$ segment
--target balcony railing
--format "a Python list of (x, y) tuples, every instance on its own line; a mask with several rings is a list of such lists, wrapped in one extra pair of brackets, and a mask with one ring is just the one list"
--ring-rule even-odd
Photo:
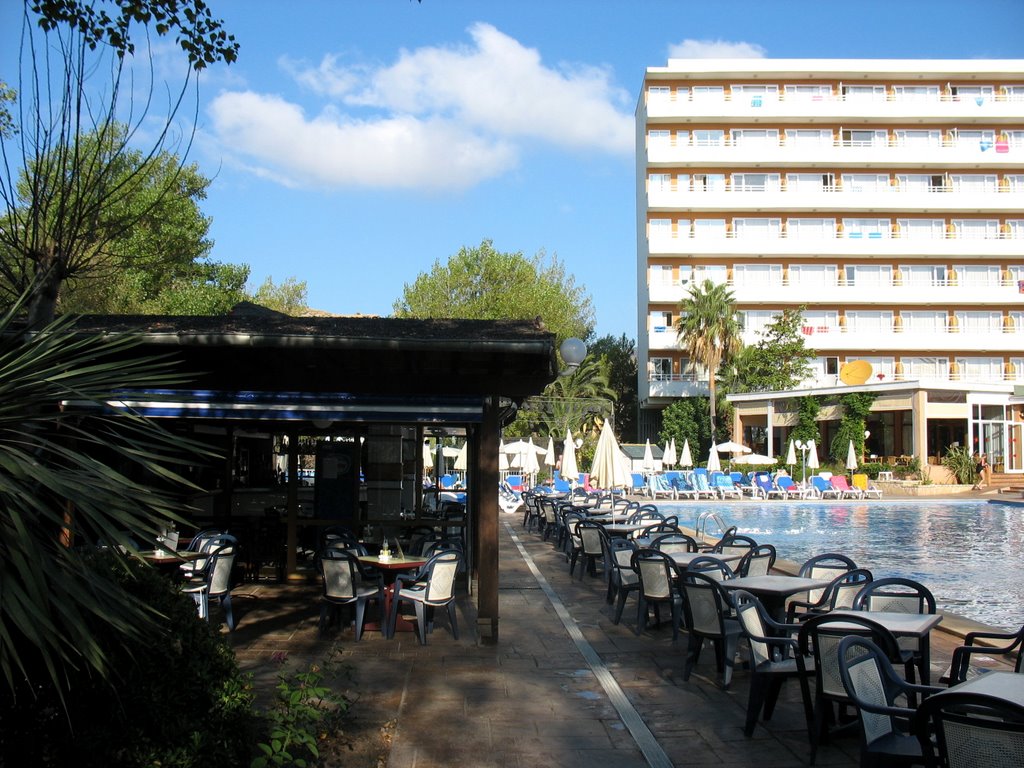
[(773, 103), (817, 104), (822, 103), (845, 104), (883, 103), (902, 104), (965, 104), (982, 107), (987, 103), (1024, 103), (1024, 95), (995, 92), (981, 95), (955, 95), (946, 93), (926, 94), (902, 94), (893, 92), (874, 94), (794, 94), (781, 90), (775, 93), (753, 94), (748, 93), (738, 94), (724, 93), (714, 94), (673, 91), (667, 94), (647, 92), (647, 105), (666, 103), (734, 103), (756, 108)]

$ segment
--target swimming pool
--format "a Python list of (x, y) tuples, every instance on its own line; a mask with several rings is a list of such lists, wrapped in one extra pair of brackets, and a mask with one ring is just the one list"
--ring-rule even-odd
[(774, 502), (740, 502), (716, 505), (688, 502), (658, 503), (662, 512), (679, 515), (680, 526), (694, 527), (701, 512), (717, 512), (728, 525), (736, 525), (739, 532), (776, 547), (779, 558), (802, 563), (811, 556), (827, 552), (841, 552), (872, 571), (875, 577), (901, 576), (919, 580), (932, 590), (940, 609), (1007, 630), (1018, 630), (1024, 621), (1024, 506), (972, 501), (902, 500), (864, 503), (853, 501), (780, 503)]

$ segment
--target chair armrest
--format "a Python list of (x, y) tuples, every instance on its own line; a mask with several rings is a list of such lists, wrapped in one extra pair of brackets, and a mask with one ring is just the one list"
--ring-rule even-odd
[[(1002, 633), (992, 632), (976, 631), (965, 634), (964, 646), (975, 646), (978, 639), (1010, 641), (1011, 645), (1003, 650), (1011, 650), (1021, 642), (1021, 632), (1009, 633)], [(976, 649), (979, 650), (983, 647), (989, 650), (996, 650), (996, 646), (983, 646)]]

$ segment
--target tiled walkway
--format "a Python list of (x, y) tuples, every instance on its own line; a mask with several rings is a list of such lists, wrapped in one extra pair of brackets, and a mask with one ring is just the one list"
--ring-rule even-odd
[[(326, 641), (317, 637), (319, 599), (316, 587), (261, 584), (239, 587), (235, 604), (240, 623), (232, 639), (242, 666), (261, 676), (277, 676), (283, 654), (293, 666), (322, 661), (333, 649), (353, 667), (360, 717), (396, 723), (389, 768), (428, 768), (434, 766), (599, 766), (609, 768), (656, 765), (659, 753), (675, 766), (756, 766), (762, 768), (808, 765), (808, 747), (798, 685), (787, 683), (771, 723), (758, 727), (751, 739), (742, 734), (750, 674), (738, 668), (731, 689), (724, 692), (717, 683), (713, 652), (706, 650), (692, 678), (682, 682), (686, 637), (673, 645), (669, 626), (633, 634), (635, 601), (629, 601), (622, 624), (613, 625), (601, 578), (570, 579), (564, 556), (535, 534), (521, 532), (519, 515), (503, 515), (500, 540), (500, 636), (496, 646), (478, 645), (471, 599), (459, 600), (460, 641), (453, 640), (442, 611), (427, 646), (419, 646), (415, 633), (402, 633), (389, 641), (370, 631), (356, 644), (350, 629)], [(819, 749), (817, 766), (856, 766), (859, 744), (854, 733)], [(932, 657), (935, 670), (946, 668), (955, 639), (935, 632)], [(567, 631), (555, 607), (564, 604), (577, 631)], [(640, 750), (644, 740), (644, 729), (654, 738), (655, 749)], [(635, 711), (642, 726), (631, 731), (630, 713)], [(542, 582), (531, 571), (528, 560), (536, 564)], [(510, 531), (529, 557), (524, 559)]]

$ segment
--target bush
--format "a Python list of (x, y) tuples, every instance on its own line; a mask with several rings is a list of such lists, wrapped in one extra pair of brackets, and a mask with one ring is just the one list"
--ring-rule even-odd
[(17, 691), (18, 697), (0, 707), (0, 765), (159, 766), (166, 768), (192, 768), (196, 766), (246, 766), (252, 758), (256, 722), (248, 678), (240, 673), (232, 651), (215, 626), (198, 618), (193, 600), (176, 589), (169, 580), (140, 563), (128, 562), (127, 567), (108, 552), (98, 552), (91, 560), (98, 577), (118, 580), (134, 599), (162, 614), (159, 632), (125, 646), (116, 629), (99, 620), (94, 630), (104, 646), (118, 657), (111, 659), (115, 677), (107, 681), (85, 671), (70, 674), (61, 692), (52, 687)]
[(942, 464), (951, 471), (959, 484), (975, 484), (978, 479), (978, 473), (976, 469), (976, 461), (970, 450), (965, 446), (953, 446), (948, 449), (946, 454), (942, 459)]

